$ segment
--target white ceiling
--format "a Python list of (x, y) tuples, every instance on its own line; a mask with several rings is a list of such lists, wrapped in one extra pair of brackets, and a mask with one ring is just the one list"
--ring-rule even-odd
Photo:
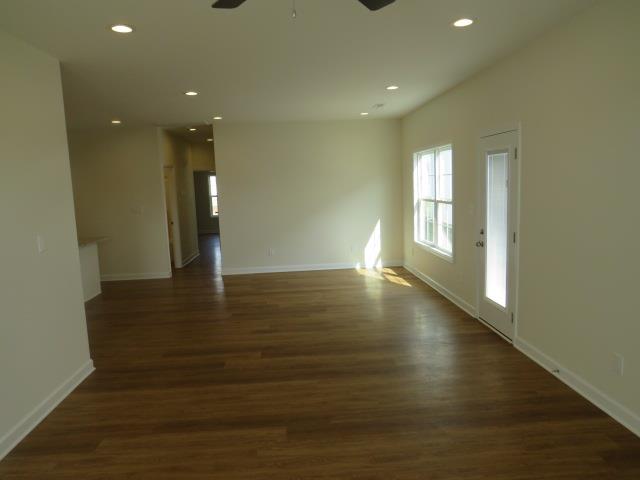
[[(190, 123), (186, 126), (171, 127), (166, 129), (172, 134), (180, 137), (184, 140), (190, 143), (207, 143), (208, 139), (214, 138), (212, 126), (205, 124)], [(196, 131), (191, 131), (190, 128), (196, 128)]]
[[(67, 116), (72, 127), (107, 125), (112, 117), (121, 118), (124, 124), (182, 125), (209, 122), (214, 115), (224, 115), (224, 121), (314, 120), (359, 118), (360, 111), (371, 111), (371, 117), (401, 116), (590, 4), (593, 0), (400, 0), (379, 12), (370, 12), (355, 0), (297, 0), (298, 19), (291, 19), (291, 0), (249, 0), (237, 10), (215, 10), (209, 7), (213, 0), (0, 0), (0, 27), (62, 60)], [(116, 35), (106, 28), (115, 23), (132, 24), (136, 30), (131, 35)], [(477, 18), (477, 23), (466, 29), (454, 29), (449, 23), (460, 17)], [(386, 92), (385, 86), (393, 83), (402, 87), (396, 92)], [(201, 93), (196, 97), (185, 97), (182, 92), (193, 89)], [(372, 111), (372, 104), (385, 103), (383, 108)]]

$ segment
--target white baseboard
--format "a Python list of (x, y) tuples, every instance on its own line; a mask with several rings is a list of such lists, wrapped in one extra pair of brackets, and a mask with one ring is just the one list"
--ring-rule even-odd
[(437, 291), (449, 300), (474, 318), (478, 318), (478, 312), (476, 307), (470, 304), (428, 276), (417, 269), (405, 263), (404, 267), (415, 276)]
[[(640, 436), (640, 417), (636, 414), (601, 391), (578, 375), (561, 365), (553, 359), (535, 347), (519, 337), (515, 337), (513, 341), (514, 347), (554, 375), (571, 388), (635, 434)], [(405, 264), (405, 268), (475, 318), (478, 318), (477, 309), (460, 298), (434, 280), (413, 267)]]
[(171, 278), (171, 272), (162, 272), (140, 273), (109, 274), (101, 274), (101, 281), (107, 282), (112, 281), (144, 280), (155, 279), (162, 279)]
[(190, 264), (192, 262), (201, 255), (199, 251), (196, 251), (185, 259), (184, 261), (183, 259), (181, 266), (178, 268), (183, 268)]
[(387, 261), (383, 262), (383, 267), (388, 268), (395, 268), (393, 267), (399, 268), (404, 266), (404, 262), (401, 260), (390, 260), (392, 261)]
[[(234, 267), (228, 268), (222, 267), (222, 276), (265, 273), (277, 273), (290, 272), (313, 271), (349, 269), (358, 268), (359, 263), (332, 263), (330, 264), (314, 264), (294, 265), (255, 267)], [(402, 261), (383, 261), (383, 267), (397, 267), (402, 266)]]
[(87, 297), (84, 298), (84, 301), (85, 303), (91, 300), (101, 294), (101, 290), (97, 292), (94, 292)]
[(56, 407), (87, 377), (94, 371), (93, 361), (90, 359), (84, 364), (77, 371), (61, 384), (7, 433), (0, 438), (0, 461), (21, 441)]
[(552, 358), (534, 346), (517, 336), (514, 340), (514, 345), (517, 349), (544, 368), (549, 371), (560, 380), (635, 434), (640, 437), (640, 417), (629, 409), (619, 403), (578, 375), (561, 365)]

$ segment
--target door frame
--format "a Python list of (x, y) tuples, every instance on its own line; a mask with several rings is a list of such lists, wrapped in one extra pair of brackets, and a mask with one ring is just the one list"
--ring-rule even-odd
[[(172, 236), (172, 243), (168, 246), (172, 248), (173, 260), (173, 266), (176, 268), (182, 268), (182, 253), (180, 227), (180, 222), (178, 210), (176, 181), (175, 174), (175, 169), (173, 165), (165, 165), (163, 168), (163, 174), (169, 178), (167, 183), (171, 186), (167, 192), (165, 189), (165, 203), (166, 213), (165, 218), (170, 218), (167, 221), (167, 238), (169, 238), (169, 230), (171, 230)], [(163, 182), (163, 188), (167, 189), (165, 182)]]
[(484, 189), (483, 182), (485, 177), (484, 166), (484, 154), (481, 143), (484, 138), (506, 133), (515, 132), (517, 136), (516, 145), (516, 154), (514, 160), (517, 171), (513, 177), (510, 168), (509, 179), (511, 185), (515, 184), (516, 188), (513, 211), (513, 232), (516, 236), (516, 242), (509, 242), (513, 249), (512, 276), (509, 280), (509, 286), (512, 300), (508, 309), (513, 316), (513, 338), (510, 339), (501, 332), (485, 321), (480, 318), (480, 308), (482, 296), (481, 286), (482, 282), (482, 274), (484, 270), (482, 266), (482, 251), (477, 246), (475, 255), (477, 268), (476, 277), (476, 297), (477, 313), (476, 318), (484, 325), (496, 333), (503, 339), (513, 345), (518, 337), (520, 265), (521, 221), (521, 194), (522, 160), (523, 156), (522, 147), (522, 133), (521, 122), (482, 131), (478, 137), (476, 160), (477, 176), (477, 186), (476, 233), (473, 241), (484, 240), (479, 233), (484, 224), (481, 206), (485, 200), (483, 196)]

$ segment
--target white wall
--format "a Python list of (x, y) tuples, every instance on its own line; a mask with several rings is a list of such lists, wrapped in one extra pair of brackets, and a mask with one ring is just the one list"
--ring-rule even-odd
[(98, 242), (91, 242), (80, 245), (79, 252), (83, 292), (83, 297), (85, 302), (92, 299), (101, 293), (101, 283), (99, 261)]
[[(2, 226), (0, 260), (0, 458), (82, 379), (92, 370), (87, 338), (68, 154), (59, 65), (56, 60), (5, 34), (0, 31), (0, 167), (0, 222)], [(38, 254), (36, 235), (42, 236), (46, 250)]]
[(104, 280), (169, 277), (171, 273), (160, 146), (156, 127), (131, 128), (121, 125), (94, 130), (74, 130), (69, 132), (69, 141), (78, 231), (82, 237), (109, 237), (99, 245), (101, 272)]
[[(403, 120), (404, 208), (404, 248), (406, 261), (468, 303), (476, 305), (475, 214), (477, 187), (477, 152), (479, 133), (495, 127), (522, 122), (522, 165), (519, 306), (517, 328), (518, 342), (551, 364), (560, 366), (561, 376), (593, 388), (640, 429), (640, 323), (638, 319), (637, 289), (640, 266), (637, 244), (640, 235), (637, 188), (640, 171), (640, 141), (638, 117), (640, 110), (640, 33), (640, 1), (604, 1), (548, 33), (528, 47), (423, 106)], [(455, 260), (452, 264), (413, 246), (411, 173), (413, 152), (428, 146), (451, 142), (454, 146), (455, 190)], [(611, 373), (614, 352), (625, 356), (625, 372), (622, 378)]]
[[(216, 161), (220, 200), (220, 225), (224, 274), (275, 269), (281, 270), (336, 267), (364, 263), (364, 252), (380, 221), (381, 259), (387, 262), (402, 262), (401, 179), (399, 156), (399, 121), (363, 120), (355, 121), (295, 123), (221, 124), (216, 128)], [(268, 255), (269, 249), (273, 249), (273, 256)]]
[(177, 216), (180, 247), (180, 261), (175, 264), (180, 267), (199, 254), (198, 234), (192, 161), (192, 145), (178, 136), (162, 131), (163, 165), (167, 167), (172, 167), (174, 172), (173, 176), (175, 197), (177, 206)]
[(194, 171), (215, 171), (215, 165), (214, 148), (213, 143), (206, 142), (208, 143), (190, 143), (190, 149), (192, 166)]

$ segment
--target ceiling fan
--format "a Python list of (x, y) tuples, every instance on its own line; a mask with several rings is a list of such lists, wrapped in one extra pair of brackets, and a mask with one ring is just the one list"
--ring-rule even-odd
[[(375, 11), (383, 8), (395, 2), (395, 0), (357, 0), (362, 4), (370, 10)], [(212, 6), (212, 8), (225, 9), (232, 9), (236, 8), (245, 2), (247, 0), (217, 0)]]

